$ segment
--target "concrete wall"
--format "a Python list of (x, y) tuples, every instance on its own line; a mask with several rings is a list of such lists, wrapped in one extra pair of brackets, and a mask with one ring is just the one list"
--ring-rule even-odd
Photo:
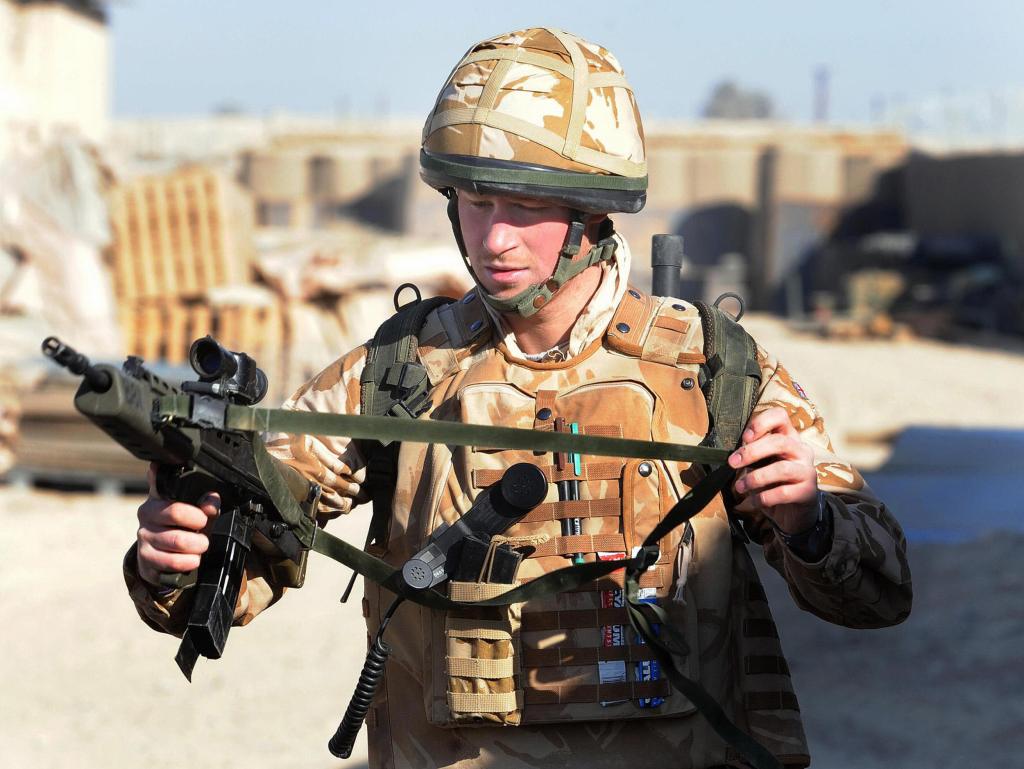
[[(257, 211), (257, 223), (263, 226), (285, 226), (292, 229), (325, 228), (347, 216), (355, 216), (389, 228), (406, 229), (407, 189), (413, 180), (411, 159), (414, 153), (408, 142), (374, 142), (355, 137), (335, 136), (331, 140), (313, 139), (305, 143), (294, 138), (282, 142), (272, 141), (269, 146), (244, 152), (241, 157), (238, 179), (252, 191)], [(368, 210), (384, 207), (388, 212)]]

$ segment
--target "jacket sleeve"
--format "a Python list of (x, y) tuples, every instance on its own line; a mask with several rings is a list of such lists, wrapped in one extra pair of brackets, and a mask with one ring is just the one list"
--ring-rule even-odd
[(766, 559), (785, 579), (798, 605), (832, 623), (855, 628), (882, 627), (897, 624), (909, 616), (912, 600), (912, 589), (906, 540), (900, 525), (882, 501), (877, 498), (854, 467), (835, 455), (822, 418), (815, 406), (781, 363), (759, 347), (758, 351), (762, 377), (761, 392), (753, 413), (773, 407), (783, 407), (804, 442), (814, 448), (818, 485), (834, 520), (831, 548), (821, 560), (813, 563), (805, 562), (786, 546), (765, 519), (750, 527), (763, 545)]
[[(264, 437), (270, 454), (297, 469), (307, 478), (321, 486), (322, 492), (317, 520), (319, 526), (368, 499), (362, 487), (366, 472), (364, 459), (356, 442), (344, 437), (273, 434)], [(367, 352), (365, 345), (336, 361), (302, 387), (284, 403), (283, 408), (328, 413), (359, 413), (360, 379)], [(156, 591), (138, 576), (134, 544), (124, 559), (123, 572), (130, 596), (140, 616), (146, 624), (157, 630), (179, 636), (184, 632), (191, 606), (189, 590)], [(234, 625), (245, 625), (258, 614), (281, 598), (286, 589), (272, 575), (270, 560), (254, 546), (247, 560), (240, 592), (234, 615)]]

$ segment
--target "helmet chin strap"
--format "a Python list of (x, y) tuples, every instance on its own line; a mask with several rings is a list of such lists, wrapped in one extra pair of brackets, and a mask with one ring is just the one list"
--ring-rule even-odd
[(485, 290), (470, 263), (459, 221), (457, 193), (449, 187), (444, 193), (448, 199), (447, 214), (452, 226), (454, 236), (463, 258), (465, 265), (478, 289), (480, 296), (494, 309), (503, 313), (516, 313), (523, 317), (530, 317), (549, 303), (557, 291), (569, 281), (593, 265), (611, 260), (618, 243), (610, 236), (597, 241), (583, 258), (576, 259), (580, 251), (588, 216), (583, 212), (574, 210), (568, 231), (552, 275), (542, 283), (534, 285), (507, 299), (498, 298)]

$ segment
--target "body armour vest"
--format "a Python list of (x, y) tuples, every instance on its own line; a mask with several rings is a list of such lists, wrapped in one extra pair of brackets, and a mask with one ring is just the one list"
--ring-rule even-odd
[[(441, 611), (406, 604), (394, 615), (389, 629), (390, 665), (401, 665), (421, 686), (427, 721), (435, 726), (510, 725), (685, 716), (695, 707), (661, 675), (652, 654), (633, 634), (622, 603), (622, 577), (620, 572), (580, 588), (508, 607)], [(492, 338), (493, 329), (475, 292), (430, 313), (420, 334), (419, 357), (430, 378), (430, 407), (422, 418), (545, 430), (574, 429), (583, 434), (698, 444), (708, 430), (707, 404), (697, 383), (704, 356), (700, 317), (693, 305), (648, 296), (630, 288), (603, 336), (572, 360), (542, 364), (514, 358)], [(703, 469), (686, 463), (543, 454), (525, 451), (408, 443), (400, 447), (392, 515), (383, 546), (372, 550), (397, 568), (423, 547), (432, 531), (466, 513), (477, 495), (517, 462), (530, 462), (540, 468), (550, 483), (546, 500), (490, 544), (512, 548), (524, 556), (515, 578), (518, 584), (581, 560), (620, 559), (634, 551), (672, 505), (704, 476)], [(781, 711), (797, 708), (764, 594), (745, 547), (738, 548), (720, 495), (691, 521), (662, 540), (659, 561), (642, 576), (643, 597), (662, 606), (689, 649), (676, 663), (681, 673), (699, 681), (749, 729), (752, 704), (778, 726)], [(490, 552), (478, 574), (446, 585), (452, 599), (472, 600), (493, 596), (511, 587), (492, 580)], [(367, 581), (365, 610), (372, 633), (392, 597)], [(748, 690), (750, 665), (771, 667), (760, 692)], [(784, 717), (781, 741), (804, 740), (798, 718)], [(764, 608), (750, 617), (752, 602)], [(745, 604), (738, 618), (737, 598)]]

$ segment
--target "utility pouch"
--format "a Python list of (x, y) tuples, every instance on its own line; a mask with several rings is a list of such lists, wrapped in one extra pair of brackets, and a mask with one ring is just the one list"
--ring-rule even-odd
[[(522, 716), (523, 694), (521, 683), (521, 651), (519, 647), (520, 603), (504, 607), (489, 607), (450, 613), (445, 619), (447, 696), (450, 721), (446, 726), (497, 725), (519, 725)], [(449, 582), (449, 596), (456, 600), (480, 600), (497, 596), (513, 588), (514, 584), (486, 582), (453, 582)]]
[[(521, 721), (524, 695), (521, 683), (521, 650), (519, 646), (519, 631), (522, 603), (501, 607), (484, 607), (449, 613), (445, 619), (447, 698), (451, 725), (518, 725)], [(515, 576), (522, 556), (504, 536), (496, 535), (487, 543), (468, 537), (462, 554), (461, 575), (476, 577), (475, 581), (449, 581), (449, 598), (460, 601), (477, 601), (496, 597), (517, 586)], [(479, 549), (479, 559), (474, 556)]]

